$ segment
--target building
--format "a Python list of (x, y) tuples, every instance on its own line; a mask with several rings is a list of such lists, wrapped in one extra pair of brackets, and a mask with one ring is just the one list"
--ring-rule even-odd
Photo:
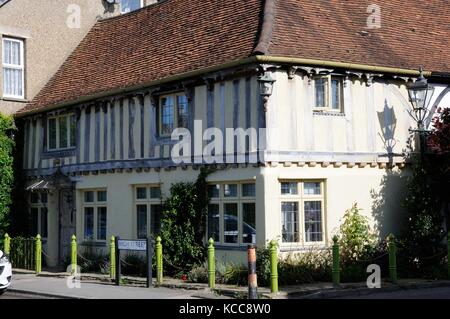
[[(446, 26), (450, 9), (443, 0), (433, 0), (426, 5), (415, 3), (406, 7), (399, 1), (379, 1), (378, 10), (366, 1), (339, 2), (331, 1), (265, 0), (199, 1), (167, 0), (127, 14), (99, 21), (36, 97), (16, 115), (24, 127), (24, 169), (37, 233), (48, 228), (46, 253), (56, 259), (63, 259), (70, 237), (74, 232), (82, 245), (106, 249), (111, 235), (133, 239), (157, 232), (162, 200), (169, 195), (172, 182), (195, 180), (202, 165), (213, 163), (219, 170), (209, 177), (212, 198), (208, 218), (208, 236), (215, 239), (219, 257), (228, 260), (243, 260), (248, 242), (262, 246), (271, 239), (279, 239), (283, 253), (328, 246), (346, 209), (357, 201), (382, 236), (396, 230), (401, 208), (402, 176), (407, 166), (403, 156), (411, 139), (409, 129), (415, 126), (408, 114), (409, 106), (406, 84), (418, 78), (420, 65), (435, 90), (430, 106), (434, 109), (450, 102), (449, 86), (450, 60), (446, 52), (450, 38)], [(260, 143), (242, 143), (238, 148), (234, 136), (225, 136), (223, 145), (215, 144), (215, 153), (206, 147), (228, 128), (255, 129)], [(201, 140), (174, 158), (179, 140), (170, 139), (175, 128), (192, 133), (192, 140)], [(43, 217), (39, 210), (43, 206), (48, 214)]]
[(15, 0), (1, 0), (0, 5), (0, 49), (2, 53), (2, 71), (0, 75), (0, 112), (7, 114), (13, 114), (30, 102), (49, 80), (96, 22), (96, 20), (128, 12), (139, 8), (156, 0), (122, 0), (111, 6), (104, 0), (43, 0), (37, 1)]

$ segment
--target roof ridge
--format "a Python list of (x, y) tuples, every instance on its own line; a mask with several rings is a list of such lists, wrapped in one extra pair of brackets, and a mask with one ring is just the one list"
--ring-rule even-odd
[(277, 0), (265, 0), (265, 4), (263, 13), (261, 31), (258, 43), (253, 51), (253, 55), (267, 55), (269, 50), (270, 43), (272, 39), (272, 37), (275, 21)]

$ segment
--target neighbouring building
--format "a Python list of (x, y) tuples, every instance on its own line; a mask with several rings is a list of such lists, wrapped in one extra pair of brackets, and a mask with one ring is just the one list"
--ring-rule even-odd
[(136, 10), (147, 4), (155, 3), (157, 0), (120, 0), (115, 4), (110, 5), (104, 0), (41, 0), (37, 1), (19, 0), (1, 0), (0, 5), (0, 49), (2, 53), (2, 71), (0, 75), (0, 112), (7, 114), (13, 114), (30, 102), (49, 80), (96, 22), (100, 19)]
[[(17, 113), (17, 119), (24, 128), (23, 170), (27, 177), (27, 189), (36, 232), (45, 233), (47, 239), (46, 254), (60, 261), (66, 256), (70, 236), (75, 233), (81, 245), (107, 250), (111, 235), (134, 239), (158, 233), (162, 203), (174, 182), (195, 180), (202, 165), (215, 165), (218, 170), (208, 178), (212, 198), (208, 209), (207, 236), (215, 239), (218, 256), (225, 260), (245, 260), (247, 244), (265, 245), (269, 240), (278, 239), (283, 253), (329, 246), (345, 211), (356, 201), (382, 236), (398, 229), (404, 176), (408, 165), (404, 157), (415, 124), (408, 114), (410, 108), (406, 85), (419, 77), (419, 65), (424, 67), (426, 77), (435, 88), (428, 125), (436, 107), (450, 105), (450, 68), (448, 19), (450, 8), (444, 0), (405, 4), (401, 1), (377, 1), (381, 11), (380, 24), (373, 26), (368, 9), (371, 1), (233, 0), (166, 0), (131, 13), (99, 20), (36, 97)], [(237, 148), (234, 137), (226, 136), (222, 146), (210, 153), (216, 162), (201, 156), (203, 148), (221, 135), (210, 128), (225, 132), (226, 128), (266, 129), (265, 134), (257, 134), (262, 143), (243, 143), (244, 149)], [(179, 144), (170, 137), (177, 127), (192, 132), (192, 139), (202, 141), (182, 150), (182, 164), (171, 155)], [(44, 219), (38, 209), (43, 207), (47, 213)]]

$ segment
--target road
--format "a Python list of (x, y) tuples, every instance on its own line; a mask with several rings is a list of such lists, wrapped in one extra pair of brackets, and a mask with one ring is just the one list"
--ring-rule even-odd
[(351, 296), (340, 298), (335, 299), (450, 299), (450, 287), (440, 287), (438, 288), (416, 289), (403, 290), (392, 292), (382, 292), (368, 295), (358, 296), (351, 297)]
[(0, 296), (0, 303), (1, 301), (1, 300), (16, 299), (54, 299), (52, 298), (38, 296), (30, 294), (26, 294), (18, 293), (8, 291), (1, 295)]

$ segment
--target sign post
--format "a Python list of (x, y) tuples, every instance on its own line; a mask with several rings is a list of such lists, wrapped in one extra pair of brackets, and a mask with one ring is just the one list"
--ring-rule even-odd
[(120, 254), (121, 250), (128, 251), (146, 251), (147, 271), (147, 288), (150, 288), (152, 285), (152, 268), (153, 246), (153, 240), (149, 237), (145, 240), (121, 240), (120, 237), (115, 237), (116, 245), (116, 268), (117, 266), (116, 275), (116, 285), (120, 286), (121, 268), (121, 263)]

